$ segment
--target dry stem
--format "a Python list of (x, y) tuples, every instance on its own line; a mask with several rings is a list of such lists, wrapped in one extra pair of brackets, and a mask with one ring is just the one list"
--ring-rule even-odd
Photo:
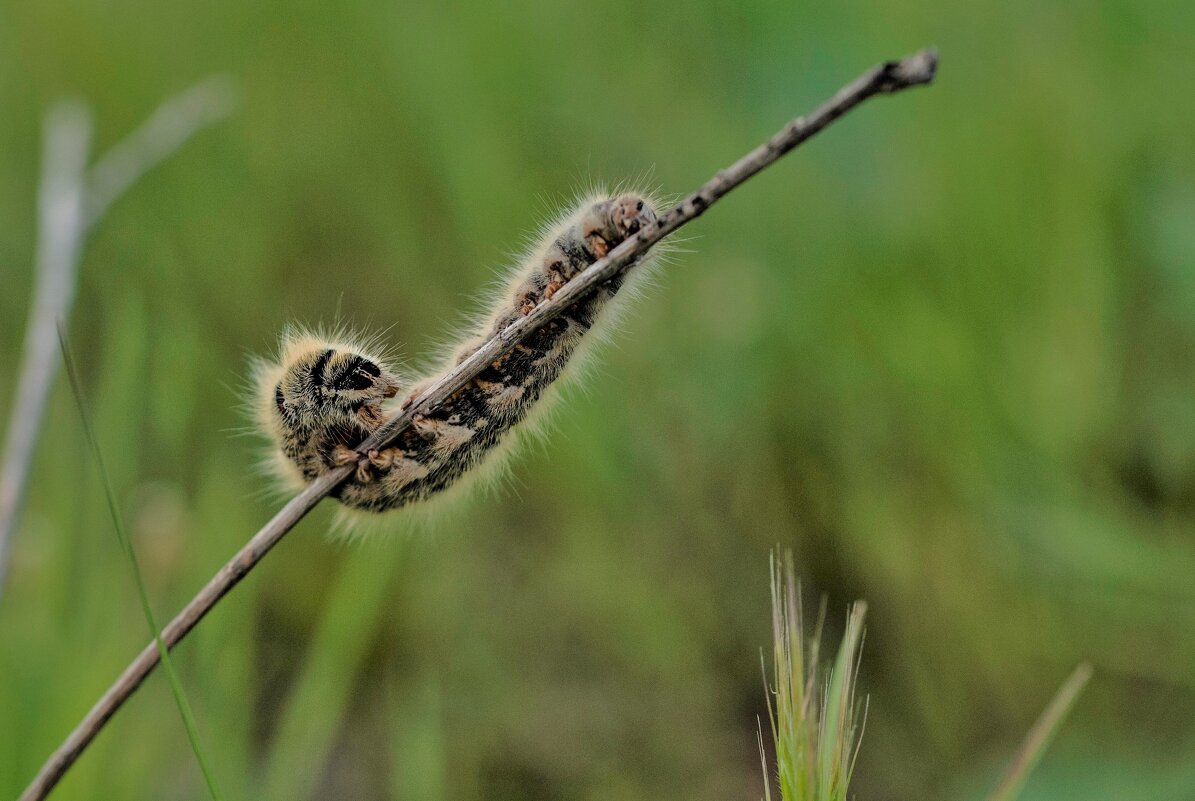
[(87, 164), (92, 125), (88, 107), (77, 101), (60, 102), (46, 114), (41, 182), (38, 197), (38, 236), (35, 265), (35, 287), (24, 342), (24, 353), (10, 415), (0, 477), (0, 593), (4, 584), (9, 553), (50, 393), (59, 367), (57, 324), (68, 319), (74, 297), (81, 254), (89, 232), (111, 206), (134, 182), (184, 144), (193, 134), (230, 113), (235, 97), (227, 78), (217, 77), (205, 81), (163, 103), (144, 124), (105, 154), (89, 172)]
[[(870, 97), (932, 82), (938, 58), (932, 49), (870, 69), (808, 115), (793, 120), (769, 140), (715, 176), (648, 227), (615, 248), (608, 255), (565, 284), (562, 290), (482, 345), (479, 349), (432, 385), (401, 414), (392, 419), (356, 449), (361, 453), (388, 444), (411, 423), (413, 414), (430, 412), (494, 361), (543, 324), (551, 320), (590, 289), (632, 265), (649, 247), (705, 212), (718, 199)], [(172, 648), (264, 557), (266, 553), (324, 497), (353, 473), (352, 464), (323, 474), (287, 503), (202, 589), (162, 631), (163, 641)], [(160, 659), (152, 643), (141, 652), (52, 755), (18, 801), (37, 801), (44, 798), (116, 711), (140, 685)]]

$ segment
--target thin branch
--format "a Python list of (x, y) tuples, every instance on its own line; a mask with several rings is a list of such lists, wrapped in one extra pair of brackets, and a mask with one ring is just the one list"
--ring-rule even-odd
[[(868, 71), (810, 114), (792, 121), (771, 139), (724, 170), (666, 214), (568, 282), (558, 293), (491, 339), (425, 391), (401, 414), (396, 416), (356, 449), (362, 453), (390, 442), (410, 424), (414, 413), (428, 413), (540, 326), (554, 318), (587, 291), (632, 265), (654, 244), (705, 212), (714, 202), (868, 98), (932, 82), (938, 58), (933, 50), (925, 50), (899, 61), (887, 62)], [(354, 469), (351, 464), (320, 475), (276, 514), (201, 590), (163, 630), (163, 638), (171, 649), (325, 496), (350, 476)], [(18, 801), (42, 800), (122, 704), (132, 695), (159, 661), (157, 650), (151, 643), (132, 662), (49, 759)]]
[(1030, 773), (1038, 763), (1091, 677), (1093, 672), (1091, 665), (1085, 662), (1078, 665), (1057, 692), (1027, 735), (1018, 752), (996, 789), (987, 801), (1014, 801), (1019, 795)]
[(236, 102), (230, 79), (217, 75), (164, 102), (144, 124), (111, 149), (88, 172), (87, 164), (92, 124), (87, 107), (77, 100), (58, 104), (47, 113), (38, 211), (39, 225), (35, 273), (35, 289), (24, 341), (24, 354), (9, 421), (0, 479), (0, 590), (2, 594), (11, 542), (25, 493), (46, 406), (58, 371), (57, 324), (68, 319), (75, 294), (81, 252), (91, 229), (134, 182), (184, 144), (196, 132), (228, 115)]

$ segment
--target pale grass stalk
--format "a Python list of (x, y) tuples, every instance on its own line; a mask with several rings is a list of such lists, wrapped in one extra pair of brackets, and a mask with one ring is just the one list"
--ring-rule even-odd
[(1020, 748), (997, 787), (989, 797), (987, 801), (1012, 801), (1019, 796), (1029, 775), (1038, 763), (1093, 674), (1092, 666), (1085, 662), (1078, 665), (1061, 686), (1027, 735)]
[(78, 101), (64, 101), (52, 106), (45, 118), (41, 176), (37, 206), (38, 228), (32, 299), (0, 467), (0, 595), (4, 588), (12, 542), (23, 503), (46, 408), (58, 371), (57, 327), (61, 321), (68, 321), (76, 292), (78, 270), (89, 233), (118, 198), (148, 171), (172, 154), (199, 130), (229, 115), (237, 99), (229, 78), (219, 76), (208, 79), (164, 102), (141, 126), (113, 147), (88, 171), (92, 118), (87, 106)]

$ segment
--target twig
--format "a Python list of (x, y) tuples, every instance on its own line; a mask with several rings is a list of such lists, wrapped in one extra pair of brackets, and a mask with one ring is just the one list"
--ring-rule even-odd
[(1029, 774), (1039, 761), (1092, 675), (1093, 670), (1089, 663), (1080, 663), (1059, 689), (1027, 735), (1016, 756), (988, 801), (1013, 801), (1020, 794)]
[[(714, 202), (868, 98), (932, 82), (938, 61), (934, 50), (925, 50), (899, 61), (889, 62), (869, 70), (809, 115), (795, 119), (772, 138), (723, 171), (659, 219), (564, 285), (562, 290), (491, 339), (425, 391), (418, 399), (356, 449), (362, 453), (390, 442), (410, 424), (414, 414), (431, 411), (533, 331), (562, 312), (588, 290), (630, 266), (655, 243), (705, 212)], [(326, 495), (350, 476), (354, 469), (350, 464), (319, 476), (275, 515), (200, 591), (163, 630), (163, 639), (171, 649)], [(132, 662), (48, 760), (19, 801), (42, 800), (121, 705), (129, 698), (159, 661), (157, 650), (151, 643)]]
[(49, 396), (58, 370), (57, 322), (67, 320), (73, 303), (82, 248), (92, 227), (134, 182), (184, 144), (196, 132), (231, 113), (236, 100), (229, 79), (219, 76), (205, 81), (163, 103), (142, 126), (116, 145), (88, 172), (87, 164), (92, 125), (89, 110), (79, 101), (62, 102), (51, 108), (46, 118), (42, 173), (38, 202), (39, 227), (35, 271), (35, 289), (24, 341), (24, 353), (9, 421), (0, 477), (0, 590), (2, 594), (10, 550)]

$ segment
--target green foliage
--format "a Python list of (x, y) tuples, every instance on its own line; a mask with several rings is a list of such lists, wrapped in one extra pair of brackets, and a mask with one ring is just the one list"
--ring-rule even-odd
[[(773, 635), (773, 685), (769, 687), (768, 714), (776, 758), (776, 771), (781, 801), (845, 801), (861, 744), (867, 704), (856, 699), (866, 605), (859, 600), (850, 607), (841, 644), (828, 676), (822, 677), (819, 655), (825, 611), (824, 603), (812, 635), (807, 638), (799, 587), (794, 574), (792, 553), (786, 551), (783, 566), (771, 555), (771, 584)], [(1015, 801), (1091, 677), (1091, 666), (1083, 662), (1067, 679), (1034, 725), (988, 801)], [(764, 767), (764, 800), (772, 801), (762, 729), (759, 734), (760, 752)]]
[[(864, 602), (855, 602), (848, 613), (845, 634), (828, 676), (822, 677), (819, 662), (821, 620), (807, 644), (801, 601), (792, 565), (792, 555), (788, 552), (782, 569), (773, 554), (771, 575), (773, 621), (774, 685), (767, 705), (775, 748), (781, 801), (846, 801), (866, 715), (856, 701), (855, 691), (863, 634)], [(770, 783), (765, 778), (765, 799), (771, 801)]]
[(103, 487), (109, 513), (120, 546), (127, 558), (144, 616), (157, 649), (189, 741), (212, 798), (216, 801), (221, 801), (223, 797), (200, 740), (194, 717), (152, 609), (138, 559), (123, 521), (123, 517), (106, 469), (98, 440), (92, 426), (88, 407), (65, 331), (59, 327), (59, 340), (69, 382), (81, 419), (85, 439), (93, 457)]

